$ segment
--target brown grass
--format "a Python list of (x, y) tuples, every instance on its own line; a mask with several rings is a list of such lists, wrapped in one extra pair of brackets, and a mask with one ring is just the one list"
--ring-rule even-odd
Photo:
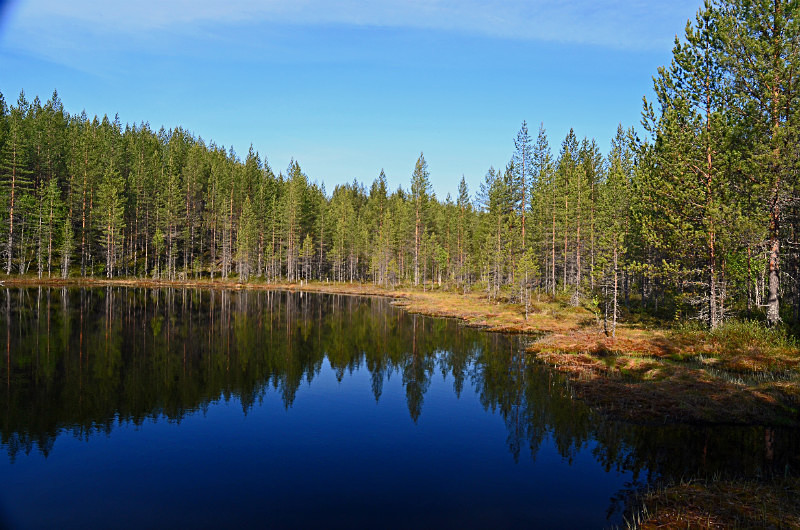
[(566, 332), (549, 334), (536, 342), (529, 350), (537, 360), (553, 367), (568, 376), (578, 397), (597, 409), (615, 418), (646, 423), (664, 422), (800, 425), (800, 372), (798, 368), (800, 353), (797, 347), (779, 337), (760, 336), (757, 327), (733, 325), (718, 332), (654, 330), (619, 327), (615, 339), (591, 329), (573, 329)]
[(632, 525), (640, 529), (686, 528), (800, 528), (800, 478), (766, 481), (690, 481), (646, 493), (641, 500), (641, 508)]

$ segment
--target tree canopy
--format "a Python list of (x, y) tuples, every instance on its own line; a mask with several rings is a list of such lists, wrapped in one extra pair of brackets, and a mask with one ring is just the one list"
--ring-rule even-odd
[(644, 102), (641, 135), (620, 125), (613, 134), (610, 152), (603, 156), (594, 140), (570, 131), (555, 154), (543, 124), (533, 139), (524, 120), (509, 144), (510, 160), (499, 170), (490, 167), (474, 196), (462, 177), (456, 198), (438, 198), (432, 190), (427, 162), (421, 153), (406, 187), (390, 191), (383, 170), (368, 186), (357, 181), (328, 190), (305, 173), (297, 160), (276, 173), (263, 155), (250, 148), (243, 159), (231, 149), (202, 139), (181, 128), (153, 130), (148, 123), (121, 125), (119, 118), (67, 114), (56, 92), (44, 103), (23, 93), (10, 106), (0, 94), (0, 200), (5, 212), (0, 221), (0, 248), (5, 274), (127, 276), (175, 279), (235, 277), (241, 280), (371, 282), (389, 287), (404, 283), (428, 288), (475, 289), (527, 305), (531, 295), (567, 298), (575, 304), (598, 299), (612, 331), (619, 313), (645, 312), (666, 319), (699, 318), (712, 328), (731, 316), (797, 323), (800, 315), (800, 186), (798, 176), (798, 77), (800, 54), (797, 1), (714, 0), (705, 2), (675, 43), (670, 64), (658, 69), (654, 82), (655, 100)]

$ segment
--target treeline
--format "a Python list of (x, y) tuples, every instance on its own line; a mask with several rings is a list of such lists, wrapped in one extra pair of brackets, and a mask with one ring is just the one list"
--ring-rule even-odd
[(327, 192), (324, 185), (311, 181), (295, 160), (278, 175), (252, 147), (245, 157), (180, 129), (153, 131), (148, 124), (122, 126), (119, 120), (66, 114), (56, 92), (47, 102), (28, 101), (23, 92), (10, 107), (0, 98), (0, 199), (6, 207), (1, 226), (5, 274), (134, 276), (174, 279), (235, 277), (243, 281), (354, 281), (486, 291), (490, 297), (506, 297), (527, 305), (532, 296), (564, 297), (594, 306), (612, 334), (622, 307), (670, 319), (702, 318), (712, 329), (730, 315), (798, 323), (800, 292), (797, 105), (800, 51), (795, 2), (708, 1), (675, 45), (672, 64), (657, 71), (655, 104), (645, 101), (643, 119), (645, 139), (620, 126), (604, 156), (593, 139), (579, 139), (572, 130), (554, 151), (542, 126), (534, 139), (524, 122), (515, 139), (513, 157), (503, 168), (490, 168), (474, 197), (462, 177), (456, 197), (437, 198), (432, 191), (424, 155), (418, 159), (408, 187), (389, 191), (383, 171), (368, 187), (356, 181)]

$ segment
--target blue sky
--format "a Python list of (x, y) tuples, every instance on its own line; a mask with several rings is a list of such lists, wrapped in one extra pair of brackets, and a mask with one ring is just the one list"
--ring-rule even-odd
[(525, 119), (533, 136), (543, 121), (555, 153), (571, 126), (579, 137), (594, 137), (605, 152), (618, 124), (638, 126), (642, 96), (649, 94), (656, 68), (669, 62), (673, 41), (699, 6), (699, 0), (504, 0), (373, 0), (368, 2), (351, 0), (202, 0), (114, 2), (105, 0), (0, 0), (0, 89), (8, 102), (16, 101), (20, 89), (46, 100), (56, 88), (68, 112), (119, 115), (123, 123), (148, 121), (153, 128), (183, 126), (196, 135), (233, 148), (244, 157), (251, 142), (277, 173), (296, 158), (310, 179), (325, 182), (329, 193), (335, 184), (357, 180), (370, 184), (384, 167), (391, 187), (408, 186), (416, 159), (423, 150), (437, 195), (454, 194), (463, 173), (473, 193), (490, 166), (503, 167), (513, 154), (513, 139)]

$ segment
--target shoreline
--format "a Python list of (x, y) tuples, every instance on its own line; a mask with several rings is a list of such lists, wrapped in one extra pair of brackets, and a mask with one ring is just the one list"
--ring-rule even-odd
[(534, 334), (552, 331), (566, 330), (569, 326), (553, 323), (545, 329), (536, 326), (534, 320), (527, 322), (515, 306), (500, 301), (487, 301), (482, 294), (473, 292), (462, 294), (437, 289), (424, 291), (417, 288), (402, 286), (388, 289), (377, 285), (358, 283), (279, 283), (241, 282), (226, 280), (159, 280), (120, 278), (52, 278), (11, 277), (0, 280), (0, 287), (126, 287), (149, 288), (195, 288), (225, 290), (280, 290), (296, 292), (308, 292), (357, 296), (379, 296), (394, 300), (396, 304), (412, 313), (439, 318), (455, 318), (461, 320), (464, 325), (492, 332), (524, 334)]

